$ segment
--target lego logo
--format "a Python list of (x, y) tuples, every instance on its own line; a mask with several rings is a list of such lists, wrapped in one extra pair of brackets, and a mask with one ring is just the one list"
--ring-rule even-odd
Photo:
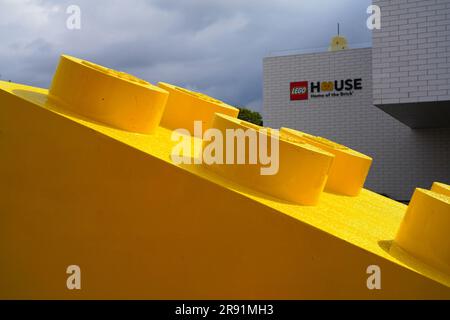
[(308, 81), (302, 81), (298, 82), (291, 82), (290, 85), (290, 98), (292, 101), (301, 100), (308, 100), (309, 96), (309, 92), (308, 88), (309, 84)]
[(296, 87), (292, 89), (292, 94), (305, 94), (307, 90), (306, 87)]

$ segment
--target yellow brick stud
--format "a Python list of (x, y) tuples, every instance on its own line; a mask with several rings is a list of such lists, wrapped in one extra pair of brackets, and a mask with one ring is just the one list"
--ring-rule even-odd
[(347, 147), (321, 137), (318, 137), (295, 130), (287, 128), (281, 128), (280, 131), (282, 138), (296, 142), (304, 142), (313, 145), (330, 153), (335, 156), (330, 172), (328, 180), (325, 189), (330, 192), (350, 196), (357, 196), (361, 191), (363, 187), (371, 166), (372, 158)]
[(93, 63), (69, 56), (63, 55), (60, 59), (58, 67), (53, 79), (49, 92), (50, 103), (54, 103), (80, 115), (116, 128), (133, 132), (148, 134), (153, 133), (159, 124), (167, 101), (168, 93), (164, 90), (145, 81), (128, 74), (103, 67)]
[(432, 186), (431, 191), (445, 195), (450, 197), (450, 186), (443, 183), (435, 182), (434, 182)]
[(450, 239), (449, 235), (450, 225), (450, 197), (448, 196), (424, 189), (417, 188), (414, 193), (396, 236), (395, 241), (402, 249), (432, 266), (443, 271), (450, 275)]
[[(293, 142), (281, 139), (279, 140), (279, 157), (275, 159), (274, 147), (271, 142), (272, 137), (277, 140), (276, 133), (270, 129), (262, 130), (263, 128), (250, 123), (221, 114), (216, 114), (213, 122), (212, 127), (219, 130), (224, 138), (223, 149), (224, 158), (229, 158), (229, 151), (233, 152), (234, 163), (222, 163), (205, 164), (208, 168), (231, 180), (269, 195), (283, 200), (303, 205), (316, 205), (327, 181), (328, 173), (334, 158), (332, 154), (308, 144)], [(272, 161), (278, 161), (278, 170), (273, 174), (262, 174), (262, 169), (270, 167), (258, 159), (256, 164), (250, 162), (250, 154), (259, 155), (261, 151), (261, 140), (266, 141), (268, 146), (268, 152), (272, 157)], [(237, 136), (238, 129), (247, 134), (245, 146), (245, 164), (237, 164), (238, 144), (237, 139), (226, 134), (230, 128)], [(250, 151), (250, 142), (253, 138), (257, 147)], [(205, 150), (213, 143), (205, 140), (203, 149)], [(232, 144), (233, 148), (226, 147)]]
[(215, 112), (220, 113), (236, 118), (240, 110), (223, 102), (208, 96), (204, 94), (188, 90), (177, 86), (162, 82), (157, 85), (170, 93), (166, 108), (161, 123), (162, 126), (172, 130), (181, 129), (188, 129), (194, 136), (194, 121), (202, 121), (202, 133), (211, 127)]

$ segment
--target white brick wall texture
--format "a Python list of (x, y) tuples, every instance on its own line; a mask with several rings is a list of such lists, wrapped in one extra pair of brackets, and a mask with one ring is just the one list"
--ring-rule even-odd
[[(436, 78), (424, 80), (402, 69), (412, 67), (411, 72), (420, 70), (418, 65), (409, 65), (407, 60), (399, 61), (399, 65), (382, 65), (381, 70), (389, 68), (389, 72), (376, 75), (389, 82), (380, 82), (376, 89), (372, 84), (372, 48), (332, 52), (264, 58), (264, 102), (263, 113), (265, 125), (276, 128), (284, 126), (322, 136), (343, 144), (373, 157), (374, 162), (366, 183), (367, 188), (380, 193), (385, 193), (397, 200), (409, 200), (415, 187), (429, 188), (434, 180), (450, 183), (450, 129), (432, 129), (412, 130), (373, 105), (373, 96), (386, 95), (383, 100), (397, 102), (401, 99), (420, 99), (433, 91), (433, 97), (442, 93), (437, 91), (447, 91), (448, 79), (439, 78), (440, 73), (436, 73)], [(347, 79), (348, 78), (363, 78), (363, 90), (350, 97), (310, 99), (306, 101), (290, 101), (290, 82), (301, 81), (321, 81)], [(416, 88), (420, 86), (425, 95), (410, 96), (409, 88)], [(400, 2), (408, 4), (412, 1), (399, 0)], [(427, 89), (430, 84), (438, 88)], [(423, 17), (420, 10), (414, 17), (420, 14), (419, 18)], [(431, 1), (441, 4), (445, 1)], [(442, 48), (435, 45), (434, 50)], [(443, 11), (437, 7), (433, 10)], [(394, 82), (390, 77), (396, 77)], [(399, 6), (393, 5), (394, 10)], [(379, 61), (378, 64), (387, 63)]]
[(373, 4), (380, 6), (381, 10), (381, 29), (373, 31), (373, 90), (374, 104), (404, 103), (428, 101), (443, 101), (450, 100), (450, 0), (373, 0)]

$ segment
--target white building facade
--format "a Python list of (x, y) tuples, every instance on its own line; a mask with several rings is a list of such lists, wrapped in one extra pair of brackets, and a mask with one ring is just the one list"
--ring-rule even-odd
[(263, 114), (265, 125), (276, 128), (284, 126), (328, 138), (371, 156), (375, 160), (366, 182), (366, 187), (372, 190), (398, 200), (409, 200), (415, 187), (429, 188), (434, 180), (450, 183), (450, 0), (376, 0), (372, 2), (382, 9), (382, 29), (373, 31), (373, 44), (371, 48), (350, 49), (341, 51), (273, 56), (264, 59), (264, 99)]

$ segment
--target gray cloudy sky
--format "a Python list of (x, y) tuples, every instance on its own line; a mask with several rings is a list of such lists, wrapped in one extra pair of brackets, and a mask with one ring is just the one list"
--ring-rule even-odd
[[(0, 0), (0, 79), (42, 87), (48, 87), (57, 64), (59, 55), (65, 53), (133, 74), (151, 82), (165, 81), (209, 94), (233, 105), (246, 106), (261, 111), (262, 101), (262, 58), (274, 52), (283, 50), (327, 47), (330, 39), (336, 32), (336, 22), (341, 21), (341, 33), (348, 37), (350, 44), (371, 42), (371, 34), (366, 25), (367, 15), (366, 10), (372, 0), (161, 0)], [(74, 4), (81, 8), (81, 30), (70, 30), (66, 29), (67, 7)]]

